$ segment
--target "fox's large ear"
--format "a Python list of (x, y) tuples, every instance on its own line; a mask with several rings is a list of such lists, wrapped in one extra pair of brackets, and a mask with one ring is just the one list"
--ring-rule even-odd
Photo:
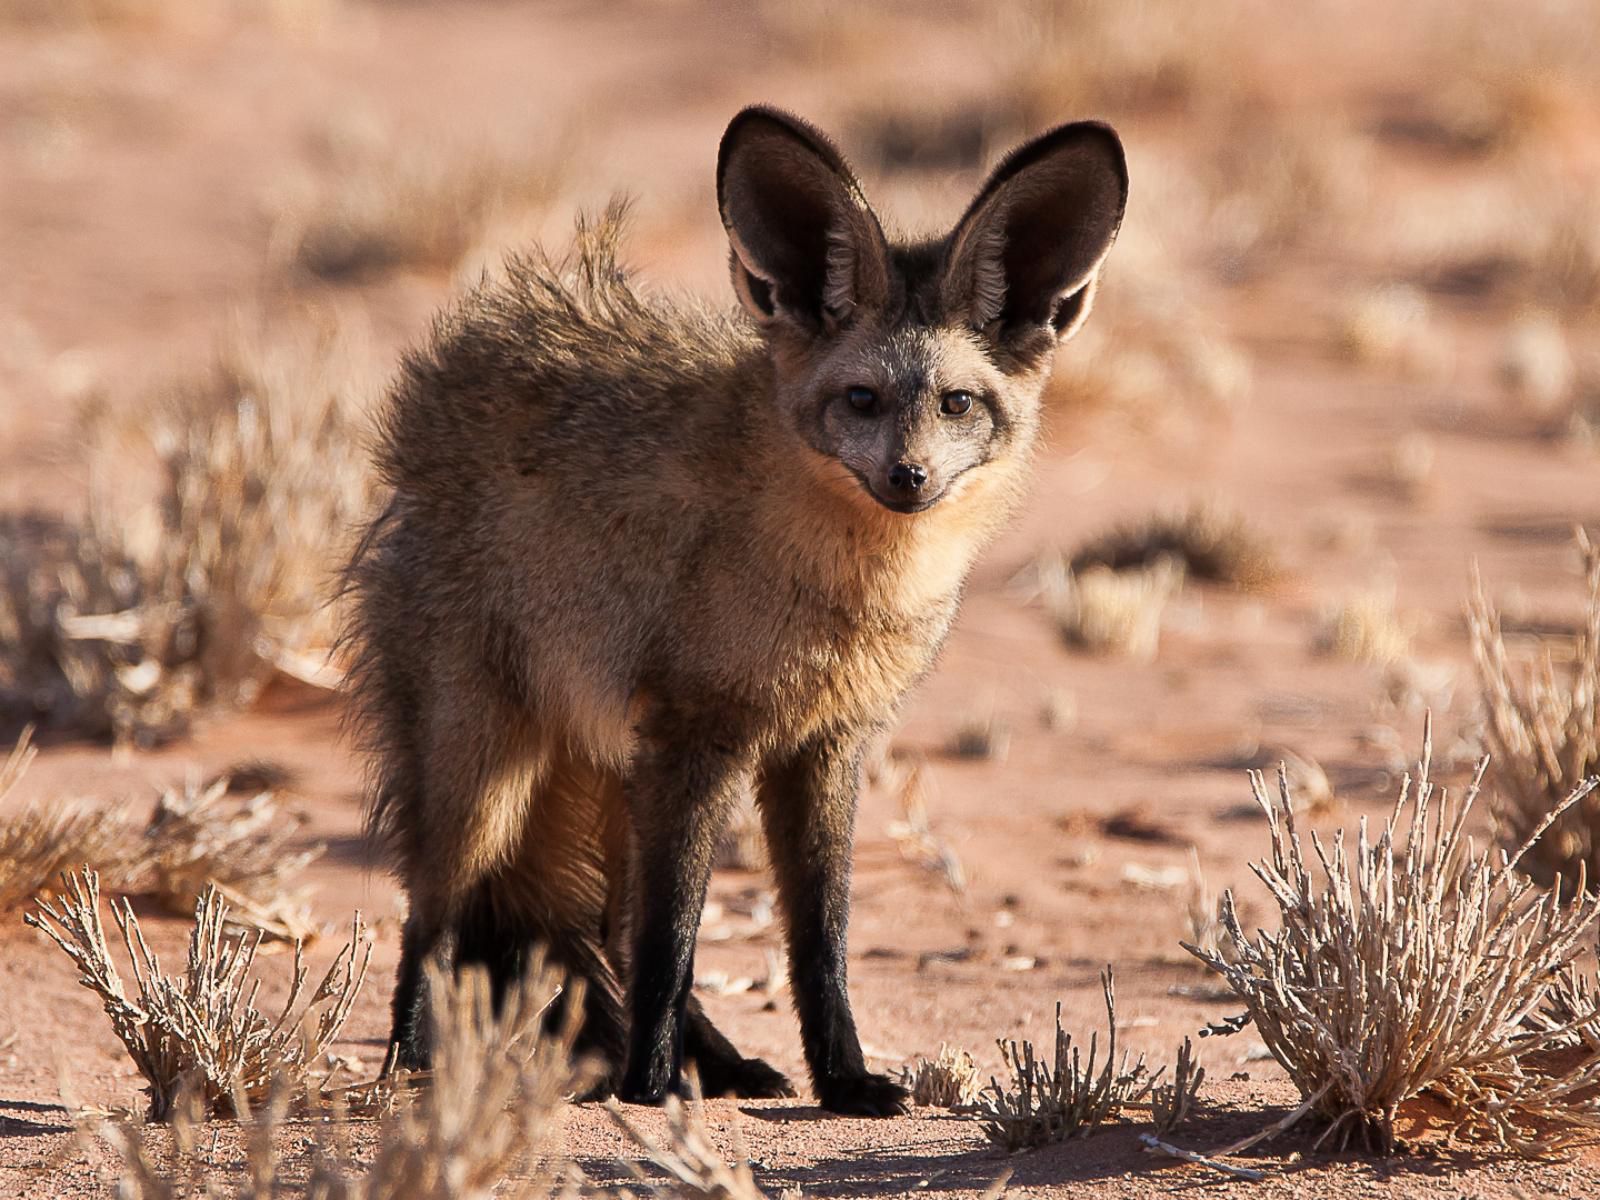
[(1063, 339), (1075, 332), (1088, 314), (1099, 269), (1115, 239), (1125, 211), (1128, 183), (1125, 157), (1119, 138), (1109, 126), (1095, 121), (1062, 125), (1017, 148), (1001, 162), (958, 223), (949, 240), (941, 296), (945, 309), (998, 340), (1044, 327)]
[(846, 161), (828, 138), (809, 124), (771, 108), (760, 106), (743, 109), (730, 124), (721, 142), (717, 171), (718, 205), (731, 242), (733, 283), (744, 307), (763, 325), (786, 318), (810, 329), (830, 332), (848, 323), (858, 311), (885, 303), (889, 290), (888, 251), (882, 231)]

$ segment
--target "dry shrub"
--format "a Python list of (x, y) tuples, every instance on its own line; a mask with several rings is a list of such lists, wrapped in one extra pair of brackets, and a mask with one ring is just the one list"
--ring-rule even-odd
[(1183, 567), (1168, 556), (1141, 570), (1117, 571), (1099, 565), (1076, 574), (1059, 561), (1040, 563), (1040, 582), (1044, 600), (1064, 640), (1093, 654), (1117, 656), (1144, 662), (1154, 659), (1158, 649), (1162, 619), (1168, 602), (1183, 586)]
[(558, 977), (539, 963), (506, 997), (497, 1016), (485, 972), (435, 973), (430, 977), (433, 1067), (425, 1088), (396, 1090), (392, 1107), (377, 1124), (374, 1149), (359, 1166), (342, 1143), (348, 1128), (336, 1108), (333, 1139), (319, 1123), (303, 1186), (288, 1187), (283, 1152), (291, 1094), (279, 1088), (249, 1127), (244, 1175), (214, 1169), (199, 1147), (204, 1108), (180, 1105), (174, 1114), (171, 1152), (161, 1164), (139, 1127), (106, 1122), (99, 1131), (121, 1156), (119, 1194), (131, 1200), (163, 1200), (181, 1195), (210, 1198), (302, 1195), (319, 1200), (420, 1200), (439, 1197), (572, 1196), (582, 1194), (575, 1179), (564, 1188), (539, 1161), (552, 1150), (566, 1093), (583, 1079), (571, 1062), (575, 1021), (548, 1032), (543, 1018), (561, 988)]
[(209, 887), (196, 904), (185, 971), (177, 975), (164, 975), (158, 956), (148, 947), (129, 901), (112, 902), (112, 915), (132, 965), (135, 993), (131, 998), (111, 954), (101, 920), (99, 879), (94, 871), (68, 875), (55, 902), (43, 901), (23, 919), (55, 941), (82, 971), (80, 982), (99, 995), (115, 1030), (146, 1082), (152, 1119), (167, 1117), (184, 1085), (199, 1087), (208, 1112), (238, 1113), (244, 1105), (264, 1102), (279, 1079), (303, 1094), (311, 1066), (338, 1036), (364, 979), (372, 948), (358, 913), (350, 939), (295, 1017), (307, 977), (300, 942), (296, 942), (293, 975), (279, 1015), (271, 1017), (254, 1007), (259, 981), (251, 977), (262, 934), (225, 936), (227, 903)]
[(1412, 629), (1398, 616), (1392, 592), (1374, 591), (1352, 597), (1333, 607), (1325, 615), (1315, 643), (1318, 650), (1352, 662), (1386, 666), (1404, 659), (1411, 653)]
[(267, 342), (236, 333), (207, 377), (175, 384), (135, 412), (105, 410), (91, 419), (91, 507), (83, 528), (31, 538), (0, 584), (0, 708), (88, 734), (149, 743), (179, 734), (203, 704), (246, 704), (275, 670), (326, 685), (334, 674), (321, 665), (334, 641), (335, 616), (324, 602), (344, 550), (345, 534), (368, 509), (371, 498), (359, 392), (348, 343), (331, 329)]
[[(1492, 779), (1497, 789), (1495, 814), (1502, 841), (1511, 846), (1523, 844), (1552, 808), (1590, 776), (1600, 773), (1600, 550), (1580, 530), (1579, 545), (1585, 564), (1588, 593), (1584, 624), (1573, 646), (1569, 667), (1557, 673), (1555, 643), (1545, 642), (1538, 666), (1521, 682), (1512, 666), (1497, 611), (1489, 599), (1481, 577), (1476, 578), (1468, 615), (1474, 655), (1487, 717), (1487, 734), (1494, 757)], [(1600, 880), (1600, 795), (1593, 794), (1565, 812), (1524, 858), (1525, 869), (1543, 883), (1559, 879), (1572, 888), (1582, 879)]]
[(469, 150), (437, 140), (369, 135), (330, 140), (325, 177), (302, 197), (289, 201), (275, 237), (282, 255), (298, 269), (323, 280), (356, 283), (400, 268), (451, 271), (496, 224), (542, 209), (554, 197), (562, 174), (558, 153), (530, 156), (527, 151), (509, 152), (485, 146)]
[[(62, 872), (86, 862), (105, 865), (108, 870), (119, 874), (127, 856), (127, 826), (119, 811), (80, 802), (39, 802), (33, 802), (0, 822), (0, 912), (26, 902), (57, 879)], [(26, 730), (0, 768), (0, 803), (24, 774), (35, 753)]]
[(913, 1101), (918, 1106), (952, 1109), (967, 1108), (976, 1103), (980, 1089), (976, 1062), (967, 1051), (942, 1043), (935, 1059), (919, 1058), (914, 1065), (903, 1073), (903, 1082), (911, 1092)]
[(1010, 748), (1011, 734), (1009, 723), (990, 712), (982, 715), (974, 714), (965, 717), (948, 742), (948, 751), (953, 757), (987, 761), (992, 760), (1004, 761)]
[(217, 889), (238, 912), (236, 920), (264, 932), (292, 939), (306, 939), (312, 926), (302, 894), (290, 888), (288, 881), (324, 852), (321, 843), (293, 851), (303, 820), (282, 812), (270, 791), (237, 801), (228, 796), (229, 780), (223, 778), (203, 788), (190, 782), (181, 791), (169, 789), (162, 792), (137, 849), (134, 881), (123, 889), (154, 898), (178, 914), (192, 910), (206, 888)]
[(1283, 574), (1271, 544), (1240, 515), (1214, 504), (1198, 503), (1181, 512), (1162, 513), (1121, 525), (1082, 546), (1070, 559), (1070, 569), (1076, 576), (1098, 566), (1117, 571), (1152, 567), (1166, 557), (1181, 564), (1186, 578), (1221, 583), (1249, 590), (1270, 586)]
[[(83, 801), (37, 801), (0, 821), (0, 911), (50, 891), (65, 871), (87, 867), (110, 892), (152, 899), (179, 915), (191, 913), (207, 888), (215, 888), (230, 905), (228, 924), (288, 940), (309, 940), (314, 928), (303, 891), (292, 888), (291, 879), (324, 851), (320, 843), (292, 850), (303, 821), (282, 811), (270, 791), (245, 799), (229, 798), (227, 778), (202, 788), (192, 784), (160, 793), (148, 822), (136, 828), (127, 804), (99, 805)], [(24, 736), (0, 773), (0, 800), (26, 766), (31, 754)]]
[(1252, 866), (1279, 906), (1282, 929), (1249, 935), (1240, 922), (1231, 893), (1224, 893), (1223, 919), (1229, 954), (1187, 946), (1239, 995), (1265, 1044), (1327, 1127), (1317, 1142), (1341, 1145), (1358, 1136), (1386, 1152), (1394, 1147), (1394, 1123), (1403, 1106), (1426, 1093), (1446, 1105), (1456, 1135), (1526, 1154), (1541, 1154), (1600, 1129), (1600, 1101), (1579, 1096), (1600, 1083), (1600, 1059), (1585, 1054), (1577, 1064), (1556, 1065), (1547, 1053), (1564, 1045), (1570, 1031), (1532, 1030), (1527, 1022), (1594, 936), (1600, 896), (1561, 897), (1517, 873), (1523, 851), (1478, 850), (1465, 833), (1486, 764), (1459, 800), (1434, 789), (1429, 729), (1415, 780), (1408, 776), (1376, 840), (1363, 817), (1353, 852), (1339, 831), (1329, 843), (1313, 832), (1306, 847), (1286, 778), (1280, 773), (1277, 799), (1270, 799), (1261, 773), (1251, 773), (1252, 792), (1270, 824), (1271, 858)]
[(1143, 1056), (1117, 1059), (1114, 983), (1109, 970), (1102, 977), (1108, 1027), (1105, 1058), (1098, 1067), (1098, 1032), (1091, 1034), (1086, 1057), (1061, 1026), (1059, 1003), (1057, 1009), (1053, 1060), (1040, 1060), (1031, 1042), (999, 1041), (999, 1046), (1011, 1079), (1006, 1086), (994, 1079), (978, 1096), (977, 1113), (983, 1130), (990, 1141), (1010, 1152), (1092, 1135), (1105, 1121), (1118, 1117), (1124, 1108), (1145, 1101), (1163, 1072), (1149, 1073)]

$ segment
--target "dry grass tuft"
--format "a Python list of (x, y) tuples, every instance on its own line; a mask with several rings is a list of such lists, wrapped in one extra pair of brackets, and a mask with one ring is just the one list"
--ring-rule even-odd
[(1011, 737), (1010, 726), (1006, 721), (989, 712), (983, 715), (971, 714), (957, 727), (948, 744), (948, 752), (955, 757), (975, 760), (1004, 762), (1009, 752)]
[(767, 863), (765, 836), (760, 817), (753, 803), (748, 798), (736, 807), (725, 826), (717, 845), (714, 860), (715, 869), (752, 872), (764, 870)]
[(345, 534), (368, 509), (371, 495), (359, 394), (348, 345), (331, 330), (310, 338), (264, 341), (236, 334), (206, 378), (175, 386), (135, 412), (105, 409), (90, 420), (91, 507), (82, 529), (33, 526), (0, 531), (8, 565), (0, 579), (0, 710), (90, 735), (148, 744), (181, 733), (204, 704), (247, 704), (275, 671), (327, 686), (335, 674), (321, 665), (334, 639), (336, 616), (324, 601), (342, 554)]
[(1329, 1123), (1317, 1142), (1341, 1145), (1358, 1136), (1384, 1152), (1395, 1146), (1394, 1122), (1402, 1106), (1426, 1093), (1449, 1108), (1455, 1135), (1534, 1156), (1600, 1131), (1600, 1100), (1580, 1096), (1600, 1083), (1600, 1059), (1588, 1054), (1577, 1065), (1553, 1066), (1545, 1053), (1562, 1045), (1568, 1031), (1530, 1030), (1527, 1020), (1590, 941), (1600, 914), (1600, 897), (1581, 894), (1571, 900), (1539, 887), (1517, 872), (1523, 852), (1479, 851), (1465, 834), (1486, 764), (1457, 801), (1432, 782), (1430, 728), (1416, 778), (1407, 780), (1375, 841), (1364, 818), (1352, 853), (1340, 831), (1329, 844), (1313, 832), (1308, 859), (1287, 781), (1280, 772), (1278, 798), (1270, 800), (1261, 774), (1251, 773), (1252, 790), (1270, 825), (1272, 858), (1253, 867), (1281, 909), (1282, 930), (1247, 935), (1228, 892), (1224, 894), (1223, 915), (1230, 955), (1185, 947), (1218, 973), (1245, 1002), (1248, 1018), (1313, 1110)]
[(1441, 372), (1446, 355), (1432, 324), (1428, 299), (1419, 288), (1405, 284), (1389, 284), (1363, 290), (1350, 298), (1336, 317), (1336, 343), (1341, 355), (1353, 362), (1365, 365), (1397, 367), (1407, 375), (1424, 376)]
[(1213, 504), (1198, 503), (1181, 512), (1158, 514), (1119, 526), (1081, 547), (1072, 557), (1069, 568), (1076, 576), (1098, 566), (1118, 571), (1156, 567), (1162, 559), (1171, 559), (1182, 565), (1185, 578), (1225, 584), (1249, 590), (1268, 587), (1283, 575), (1272, 545), (1241, 516)]
[(1040, 586), (1046, 604), (1064, 640), (1091, 653), (1121, 657), (1143, 662), (1152, 661), (1158, 651), (1162, 619), (1168, 602), (1183, 587), (1183, 566), (1168, 556), (1141, 570), (1119, 571), (1097, 565), (1077, 574), (1059, 561), (1040, 563)]
[(177, 913), (191, 911), (207, 887), (219, 891), (249, 925), (286, 938), (305, 939), (311, 923), (302, 896), (289, 888), (289, 880), (324, 851), (320, 844), (293, 851), (302, 821), (281, 811), (271, 791), (241, 801), (228, 798), (229, 779), (223, 777), (203, 788), (193, 785), (161, 793), (138, 850), (138, 877), (128, 889), (155, 898)]
[(913, 1066), (904, 1072), (903, 1082), (911, 1091), (913, 1102), (919, 1106), (951, 1109), (968, 1108), (977, 1102), (980, 1086), (976, 1062), (966, 1051), (942, 1043), (935, 1059), (919, 1058)]
[(977, 1111), (984, 1133), (992, 1142), (1010, 1152), (1092, 1135), (1105, 1121), (1116, 1118), (1124, 1108), (1147, 1099), (1160, 1076), (1149, 1073), (1143, 1057), (1117, 1059), (1114, 982), (1109, 970), (1102, 977), (1107, 1014), (1108, 1032), (1105, 1057), (1098, 1067), (1098, 1033), (1091, 1034), (1086, 1057), (1060, 1025), (1060, 1004), (1056, 1010), (1056, 1030), (1053, 1060), (1041, 1061), (1031, 1042), (1000, 1041), (1000, 1049), (1011, 1078), (1007, 1086), (994, 1079), (978, 1096)]
[(1347, 599), (1327, 612), (1316, 640), (1316, 649), (1352, 662), (1386, 666), (1404, 659), (1411, 653), (1413, 630), (1398, 616), (1392, 592), (1373, 591)]
[[(122, 812), (82, 802), (34, 802), (0, 822), (0, 910), (9, 910), (49, 888), (64, 871), (90, 862), (120, 878), (128, 855), (128, 826)], [(30, 744), (30, 731), (24, 731), (0, 769), (0, 802), (23, 775), (36, 752)]]
[(131, 998), (111, 954), (101, 920), (99, 879), (94, 871), (68, 875), (56, 902), (43, 901), (23, 919), (53, 939), (81, 970), (80, 983), (99, 994), (114, 1028), (146, 1082), (152, 1119), (168, 1117), (184, 1085), (200, 1087), (206, 1111), (231, 1114), (265, 1101), (280, 1078), (299, 1095), (306, 1090), (308, 1070), (338, 1035), (360, 989), (372, 950), (358, 913), (351, 938), (295, 1017), (307, 975), (298, 941), (289, 992), (277, 1017), (269, 1017), (254, 1006), (259, 982), (251, 976), (262, 934), (225, 936), (227, 903), (209, 887), (197, 904), (184, 973), (168, 976), (147, 944), (129, 902), (112, 903), (112, 914), (132, 965), (135, 993)]
[[(1570, 665), (1559, 674), (1555, 665), (1557, 644), (1545, 642), (1538, 666), (1521, 683), (1511, 664), (1497, 611), (1489, 599), (1481, 577), (1476, 578), (1467, 614), (1487, 719), (1487, 735), (1494, 756), (1492, 778), (1497, 790), (1495, 814), (1503, 843), (1519, 846), (1544, 822), (1550, 809), (1588, 778), (1600, 772), (1600, 550), (1580, 530), (1579, 548), (1584, 560), (1588, 592), (1584, 624), (1570, 651)], [(1565, 812), (1525, 856), (1524, 868), (1543, 883), (1559, 879), (1572, 888), (1582, 879), (1600, 880), (1600, 794), (1593, 794)]]
[(1575, 382), (1575, 365), (1562, 327), (1549, 313), (1530, 313), (1518, 317), (1506, 334), (1497, 365), (1497, 373), (1506, 391), (1521, 404), (1536, 413), (1547, 415), (1557, 412), (1569, 399)]
[[(206, 888), (215, 888), (230, 905), (228, 924), (288, 940), (309, 940), (314, 929), (303, 892), (290, 887), (290, 879), (324, 851), (320, 844), (291, 850), (303, 821), (280, 810), (270, 791), (243, 800), (229, 799), (227, 777), (206, 786), (163, 791), (143, 829), (135, 827), (127, 804), (104, 806), (82, 801), (32, 803), (0, 822), (0, 911), (49, 892), (66, 871), (87, 867), (113, 893), (152, 899), (180, 915), (192, 912)], [(22, 773), (31, 755), (25, 735), (0, 771), (0, 798)]]

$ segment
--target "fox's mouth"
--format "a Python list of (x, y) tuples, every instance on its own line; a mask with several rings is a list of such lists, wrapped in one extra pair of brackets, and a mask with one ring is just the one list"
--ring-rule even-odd
[(884, 508), (896, 513), (907, 515), (923, 512), (935, 506), (943, 497), (948, 489), (944, 487), (932, 494), (906, 498), (889, 498), (879, 493), (866, 474), (852, 467), (850, 471), (854, 475), (863, 491)]
[(893, 500), (884, 498), (868, 487), (869, 494), (883, 507), (897, 513), (904, 514), (915, 514), (931, 508), (939, 502), (943, 493), (930, 497), (911, 500)]

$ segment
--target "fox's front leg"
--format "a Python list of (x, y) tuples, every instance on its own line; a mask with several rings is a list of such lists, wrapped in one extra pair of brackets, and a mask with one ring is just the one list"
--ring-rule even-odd
[(628, 801), (637, 841), (633, 880), (635, 912), (629, 1055), (620, 1097), (629, 1102), (656, 1104), (678, 1088), (683, 1059), (685, 1013), (692, 983), (694, 948), (710, 876), (716, 842), (748, 774), (745, 758), (725, 742), (688, 730), (658, 730), (642, 738), (629, 787)]
[(852, 844), (863, 739), (852, 734), (818, 738), (787, 759), (768, 766), (758, 797), (788, 933), (792, 990), (800, 1019), (806, 1058), (820, 1102), (829, 1111), (853, 1115), (886, 1116), (906, 1113), (908, 1092), (885, 1076), (867, 1071), (849, 1002), (846, 967)]

